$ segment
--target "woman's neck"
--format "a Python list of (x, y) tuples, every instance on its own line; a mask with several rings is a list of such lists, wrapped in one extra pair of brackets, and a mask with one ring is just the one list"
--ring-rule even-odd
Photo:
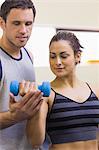
[(71, 87), (72, 88), (77, 86), (81, 81), (79, 81), (79, 79), (75, 76), (71, 77), (73, 78), (68, 77), (70, 78), (63, 77), (65, 78), (60, 78), (56, 77), (55, 80), (52, 81), (51, 84), (53, 87)]

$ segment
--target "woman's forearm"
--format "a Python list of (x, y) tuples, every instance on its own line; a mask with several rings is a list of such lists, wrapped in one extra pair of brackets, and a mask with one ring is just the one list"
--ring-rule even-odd
[(34, 114), (36, 115), (34, 116), (29, 120), (28, 119), (26, 129), (27, 137), (29, 141), (32, 145), (33, 147), (37, 146), (35, 147), (39, 146), (38, 147), (42, 145), (45, 139), (46, 125), (46, 120), (48, 109), (48, 105), (45, 100), (44, 100), (40, 109), (38, 112), (39, 113)]
[(27, 125), (26, 129), (27, 137), (30, 143), (32, 144), (33, 148), (37, 148), (41, 146), (42, 145), (45, 138), (45, 133), (43, 129), (45, 127), (42, 125), (42, 121), (39, 117), (37, 120), (37, 117), (33, 117), (33, 118), (27, 121)]

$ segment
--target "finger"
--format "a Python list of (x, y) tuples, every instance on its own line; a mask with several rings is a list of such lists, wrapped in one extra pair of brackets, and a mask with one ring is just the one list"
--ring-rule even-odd
[[(32, 96), (36, 93), (32, 91), (29, 92), (20, 99), (19, 104), (20, 102), (20, 107), (22, 107), (28, 103), (28, 101), (30, 101)], [(40, 91), (39, 93), (41, 93)]]
[(10, 97), (9, 102), (12, 104), (16, 102), (15, 99), (14, 95), (11, 93), (9, 95)]
[(42, 101), (42, 93), (36, 92), (27, 103), (26, 106), (28, 109), (32, 109), (36, 107), (36, 104), (37, 106), (39, 102)]
[(30, 83), (31, 85), (30, 81), (26, 81), (24, 87), (24, 94), (26, 94), (30, 89)]
[(30, 107), (34, 108), (37, 104), (38, 102), (39, 104), (39, 100), (40, 101), (42, 97), (42, 93), (39, 91), (35, 91), (37, 92), (33, 92), (32, 96), (27, 100), (24, 100), (23, 104), (24, 103), (23, 109), (25, 110), (26, 108), (26, 110), (32, 108)]
[(14, 96), (11, 92), (9, 95), (9, 109), (11, 112), (12, 106), (15, 102), (16, 103)]
[(24, 92), (25, 82), (27, 81), (23, 80), (19, 85), (19, 94), (22, 96), (24, 96)]
[(36, 86), (35, 82), (30, 82), (30, 90), (28, 91), (34, 90), (32, 91), (36, 91)]
[(32, 82), (23, 80), (20, 84), (19, 94), (22, 96), (23, 96), (28, 92), (32, 90), (36, 91), (34, 90), (36, 90), (35, 82)]
[(33, 109), (32, 107), (29, 111), (31, 112), (28, 112), (30, 116), (29, 120), (31, 117), (32, 117), (39, 111), (42, 104), (42, 99)]

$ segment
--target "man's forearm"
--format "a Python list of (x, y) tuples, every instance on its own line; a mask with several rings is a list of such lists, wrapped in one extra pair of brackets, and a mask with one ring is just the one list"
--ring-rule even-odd
[(18, 122), (14, 119), (13, 118), (11, 115), (10, 111), (6, 111), (8, 112), (0, 112), (0, 130), (8, 127), (13, 125), (17, 123)]

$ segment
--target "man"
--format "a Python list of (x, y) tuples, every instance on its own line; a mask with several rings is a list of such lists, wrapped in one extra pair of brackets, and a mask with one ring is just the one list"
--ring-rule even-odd
[(35, 78), (33, 64), (32, 58), (28, 51), (24, 48), (31, 34), (33, 24), (35, 19), (36, 11), (32, 1), (30, 0), (5, 0), (5, 1), (2, 5), (0, 11), (0, 25), (3, 31), (3, 34), (0, 41), (0, 150), (32, 150), (32, 146), (29, 144), (27, 139), (25, 135), (25, 132), (26, 120), (30, 119), (39, 109), (41, 105), (42, 101), (42, 93), (39, 91), (35, 91), (35, 92), (32, 90), (22, 97), (17, 96), (19, 97), (15, 98), (11, 93), (9, 97), (10, 90), (9, 92), (9, 87), (12, 80), (17, 80), (20, 82), (23, 80), (34, 82)]

